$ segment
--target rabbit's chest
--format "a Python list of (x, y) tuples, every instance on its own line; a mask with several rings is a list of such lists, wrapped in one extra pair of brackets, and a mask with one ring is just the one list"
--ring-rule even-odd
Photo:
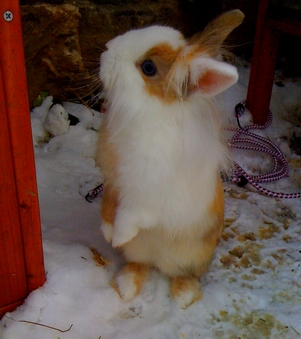
[(127, 141), (119, 144), (120, 166), (120, 173), (126, 175), (134, 174), (136, 178), (138, 175), (155, 178), (163, 178), (176, 173), (184, 175), (193, 169), (198, 170), (205, 165), (200, 161), (203, 151), (203, 146), (198, 139), (188, 135), (185, 138), (179, 130), (172, 130), (160, 128), (160, 130), (146, 131), (139, 133), (133, 133)]
[(157, 181), (160, 186), (163, 181), (170, 179), (184, 181), (195, 180), (194, 176), (204, 176), (208, 169), (212, 170), (218, 165), (218, 161), (220, 149), (220, 142), (213, 129), (209, 126), (204, 128), (198, 120), (188, 120), (187, 122), (168, 124), (149, 124), (143, 129), (134, 129), (125, 132), (117, 142), (118, 147), (119, 167), (119, 172), (122, 176), (126, 176), (130, 177), (132, 181), (149, 179), (153, 184)]
[(118, 171), (119, 175), (119, 184), (123, 192), (130, 192), (128, 199), (134, 199), (144, 204), (145, 200), (164, 206), (165, 210), (170, 203), (172, 210), (176, 205), (179, 210), (184, 203), (190, 206), (194, 205), (196, 201), (205, 200), (204, 196), (211, 196), (210, 191), (214, 185), (218, 168), (218, 160), (216, 146), (213, 139), (206, 144), (193, 129), (184, 133), (182, 127), (172, 128), (160, 126), (160, 129), (146, 130), (142, 133), (133, 133), (130, 139), (120, 144), (119, 151), (120, 158)]

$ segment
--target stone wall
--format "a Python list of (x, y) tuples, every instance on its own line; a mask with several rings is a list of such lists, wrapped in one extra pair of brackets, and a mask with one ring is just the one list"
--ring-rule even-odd
[(21, 0), (21, 11), (22, 19), (30, 106), (41, 90), (47, 91), (57, 99), (66, 99), (80, 97), (86, 98), (98, 85), (97, 75), (101, 51), (106, 42), (115, 36), (131, 28), (141, 27), (155, 23), (170, 25), (181, 30), (187, 37), (200, 30), (214, 17), (224, 11), (235, 8), (239, 8), (247, 14), (246, 20), (231, 36), (231, 45), (241, 46), (232, 52), (251, 54), (257, 7), (257, 1), (238, 0), (214, 0), (207, 2), (205, 9), (202, 1), (196, 0), (122, 0), (47, 0), (42, 3), (35, 0)]

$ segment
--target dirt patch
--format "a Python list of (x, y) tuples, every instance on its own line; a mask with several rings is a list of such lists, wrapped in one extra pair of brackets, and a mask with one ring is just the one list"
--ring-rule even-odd
[[(218, 339), (222, 339), (226, 338), (231, 339), (268, 339), (272, 338), (276, 339), (293, 338), (292, 335), (297, 335), (296, 331), (291, 327), (285, 325), (278, 321), (272, 314), (266, 313), (262, 313), (255, 311), (250, 313), (240, 314), (239, 312), (229, 315), (227, 311), (222, 310), (218, 317), (212, 315), (212, 322), (215, 326), (219, 323), (230, 323), (229, 329), (225, 330), (225, 325), (223, 329), (214, 328), (213, 331), (214, 338)], [(232, 330), (231, 327), (235, 327)]]

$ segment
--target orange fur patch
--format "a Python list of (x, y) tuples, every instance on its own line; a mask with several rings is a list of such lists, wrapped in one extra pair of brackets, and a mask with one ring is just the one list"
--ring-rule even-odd
[(202, 258), (201, 275), (207, 271), (212, 259), (213, 255), (221, 234), (223, 230), (224, 212), (224, 195), (222, 182), (220, 177), (218, 176), (217, 180), (215, 196), (209, 208), (208, 212), (216, 216), (216, 220), (214, 225), (203, 239), (202, 250)]
[(119, 203), (118, 197), (118, 193), (114, 188), (113, 190), (112, 185), (106, 185), (105, 183), (104, 190), (104, 194), (102, 199), (101, 214), (102, 221), (109, 224), (113, 225), (114, 223), (117, 208)]
[[(180, 52), (181, 48), (175, 50), (167, 43), (163, 43), (165, 44), (160, 44), (150, 49), (137, 64), (137, 67), (139, 67), (140, 72), (145, 82), (148, 93), (162, 99), (168, 103), (175, 101), (178, 97), (178, 96), (175, 90), (168, 85), (167, 76), (172, 66)], [(157, 74), (149, 77), (145, 75), (142, 71), (140, 67), (145, 60), (151, 60), (157, 68)]]
[(217, 181), (215, 195), (213, 200), (211, 204), (208, 209), (209, 213), (213, 214), (217, 216), (217, 223), (222, 225), (218, 227), (221, 229), (223, 224), (224, 214), (224, 197), (223, 186), (221, 178), (218, 175)]
[(109, 134), (107, 126), (107, 120), (105, 115), (105, 118), (101, 125), (98, 136), (97, 149), (95, 158), (96, 164), (102, 171), (105, 179), (105, 183), (113, 185), (118, 175), (117, 164), (118, 166), (118, 158), (116, 149), (114, 144), (109, 141)]
[(118, 190), (114, 186), (118, 173), (117, 169), (118, 159), (114, 144), (109, 141), (109, 133), (107, 127), (107, 122), (105, 118), (100, 128), (96, 154), (95, 159), (97, 166), (102, 170), (104, 177), (104, 193), (102, 201), (101, 215), (103, 222), (113, 225), (117, 208), (119, 203), (119, 194)]
[(145, 54), (144, 59), (146, 60), (154, 58), (159, 58), (163, 64), (167, 65), (167, 66), (172, 64), (175, 60), (179, 53), (181, 49), (181, 48), (176, 49), (178, 50), (174, 50), (170, 44), (166, 43), (162, 43), (152, 48)]
[(200, 265), (199, 263), (197, 274), (198, 272), (198, 277), (200, 277), (207, 272), (212, 260), (213, 255), (219, 239), (220, 235), (220, 230), (218, 229), (213, 229), (212, 232), (211, 232), (204, 237), (203, 242), (201, 245), (200, 258)]
[(196, 268), (194, 268), (194, 272), (189, 272), (193, 275), (199, 277), (203, 275), (207, 271), (210, 264), (216, 247), (223, 229), (224, 211), (224, 203), (223, 184), (219, 176), (217, 179), (216, 191), (215, 196), (208, 210), (210, 214), (216, 215), (216, 220), (209, 231), (204, 237), (202, 243), (198, 249), (199, 262)]

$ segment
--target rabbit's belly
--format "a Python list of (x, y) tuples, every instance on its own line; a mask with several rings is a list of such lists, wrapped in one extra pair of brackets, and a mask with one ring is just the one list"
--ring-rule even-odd
[(214, 199), (217, 175), (214, 172), (204, 178), (184, 173), (180, 174), (175, 171), (171, 171), (171, 175), (163, 180), (159, 184), (151, 180), (142, 180), (139, 182), (137, 177), (133, 184), (136, 190), (123, 190), (123, 196), (120, 202), (119, 208), (128, 214), (135, 215), (135, 220), (139, 228), (147, 228), (159, 225), (171, 230), (185, 228), (187, 225), (199, 222), (199, 220), (206, 218), (208, 207)]
[(169, 225), (159, 224), (147, 229), (140, 229), (139, 234), (123, 246), (122, 249), (127, 260), (136, 262), (147, 263), (158, 268), (167, 275), (172, 276), (183, 276), (187, 275), (194, 276), (200, 276), (206, 271), (210, 262), (219, 237), (223, 228), (224, 201), (222, 181), (218, 177), (214, 196), (210, 204), (200, 217), (198, 221), (193, 223), (186, 222), (185, 227), (180, 228)]
[[(218, 224), (218, 217), (210, 222), (212, 230), (213, 237), (209, 240), (201, 236), (202, 232), (198, 233), (197, 227), (193, 227), (184, 234), (180, 232), (174, 233), (174, 235), (168, 233), (159, 228), (148, 230), (141, 230), (137, 236), (131, 241), (125, 245), (122, 249), (127, 260), (135, 262), (146, 263), (158, 268), (161, 272), (169, 276), (194, 276), (199, 277), (206, 271), (211, 261), (214, 249), (222, 226)], [(203, 223), (199, 228), (207, 227)]]

